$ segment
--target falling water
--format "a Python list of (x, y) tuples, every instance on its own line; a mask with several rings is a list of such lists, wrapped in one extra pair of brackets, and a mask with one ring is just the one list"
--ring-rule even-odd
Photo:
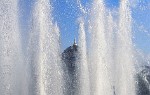
[(116, 77), (116, 94), (119, 95), (135, 95), (135, 91), (134, 76), (134, 59), (133, 50), (132, 37), (132, 33), (131, 28), (132, 30), (132, 25), (131, 12), (129, 6), (129, 1), (127, 0), (121, 0), (120, 11), (119, 26), (119, 30), (117, 36), (116, 59), (116, 72), (115, 72), (117, 76)]
[[(107, 53), (106, 57), (107, 55), (107, 63), (108, 61), (107, 65), (108, 64), (109, 71), (110, 77), (109, 75), (111, 86), (111, 87), (114, 91), (115, 87), (114, 86), (115, 82), (114, 84), (115, 80), (115, 76), (113, 76), (114, 74), (116, 64), (115, 64), (114, 60), (114, 56), (115, 52), (114, 53), (115, 49), (115, 24), (116, 22), (114, 20), (111, 12), (109, 12), (107, 18), (107, 25), (106, 23), (107, 26), (106, 31), (107, 29), (106, 34), (106, 38), (107, 36), (106, 42), (107, 40), (107, 45), (108, 49)], [(114, 93), (115, 95), (115, 90)]]
[(55, 26), (52, 21), (51, 12), (52, 8), (50, 4), (49, 0), (38, 0), (35, 4), (32, 20), (32, 26), (31, 30), (32, 30), (30, 37), (29, 52), (29, 56), (28, 60), (31, 66), (31, 84), (30, 84), (32, 88), (30, 89), (31, 95), (62, 95), (62, 75), (60, 58), (59, 39), (59, 30), (56, 23)]
[(21, 48), (21, 38), (19, 30), (18, 17), (18, 0), (0, 0), (0, 94), (3, 95), (26, 95), (26, 89), (25, 85), (23, 87), (23, 82), (25, 83), (25, 81), (22, 81), (25, 79), (24, 73), (23, 62), (22, 57), (23, 59)]
[[(33, 12), (31, 19), (31, 29), (29, 42), (28, 46), (27, 63), (24, 65), (21, 43), (21, 38), (19, 30), (18, 17), (18, 0), (0, 0), (0, 64), (0, 94), (5, 95), (64, 95), (63, 91), (67, 92), (68, 88), (65, 88), (63, 84), (63, 80), (68, 78), (64, 78), (62, 69), (60, 53), (59, 37), (60, 37), (59, 29), (56, 23), (53, 23), (51, 2), (48, 0), (37, 0), (34, 7)], [(135, 71), (134, 66), (135, 61), (134, 59), (132, 37), (132, 20), (131, 13), (129, 5), (129, 0), (121, 0), (119, 11), (119, 18), (117, 22), (114, 22), (113, 17), (110, 12), (107, 18), (107, 12), (103, 0), (94, 0), (92, 9), (90, 15), (90, 23), (89, 32), (90, 39), (88, 39), (85, 32), (85, 24), (83, 20), (84, 19), (80, 19), (79, 28), (79, 59), (77, 65), (78, 67), (79, 82), (80, 84), (75, 88), (79, 88), (79, 95), (135, 95), (134, 72)], [(28, 75), (28, 80), (26, 80), (26, 76), (25, 71), (26, 64), (28, 65), (26, 72)], [(90, 44), (90, 47), (86, 48), (87, 43), (86, 42), (87, 38)], [(113, 27), (114, 24), (118, 25), (118, 27)], [(85, 10), (81, 9), (85, 12)], [(87, 54), (87, 50), (89, 50)], [(115, 23), (120, 22), (117, 24)]]
[(89, 56), (90, 60), (90, 70), (91, 92), (92, 95), (113, 95), (113, 90), (112, 90), (109, 76), (109, 70), (108, 65), (109, 65), (107, 61), (107, 49), (108, 49), (106, 41), (105, 34), (106, 30), (104, 25), (105, 23), (105, 8), (103, 0), (94, 0), (92, 12), (91, 17), (90, 23), (91, 39), (91, 44)]
[(77, 63), (79, 68), (79, 71), (81, 72), (78, 72), (80, 76), (79, 78), (80, 82), (80, 86), (79, 84), (80, 87), (80, 90), (79, 95), (90, 95), (90, 86), (89, 82), (90, 84), (89, 79), (89, 74), (88, 65), (87, 58), (86, 43), (86, 37), (85, 33), (84, 24), (83, 18), (81, 18), (79, 22), (79, 58), (80, 56), (79, 61), (79, 63)]
[[(135, 95), (134, 73), (134, 66), (133, 49), (131, 29), (131, 14), (129, 6), (129, 1), (127, 0), (123, 0), (121, 1), (120, 10), (119, 14), (120, 16), (117, 22), (119, 22), (118, 27), (114, 27), (114, 26), (116, 22), (113, 21), (113, 18), (110, 13), (109, 13), (108, 17), (106, 17), (107, 13), (103, 0), (95, 0), (93, 3), (93, 7), (91, 12), (90, 21), (90, 37), (91, 35), (90, 41), (91, 39), (90, 44), (91, 44), (89, 52), (90, 66), (89, 65), (90, 72), (91, 94), (98, 95)], [(117, 34), (116, 32), (115, 34), (114, 30), (118, 30)], [(116, 39), (113, 37), (117, 37)]]

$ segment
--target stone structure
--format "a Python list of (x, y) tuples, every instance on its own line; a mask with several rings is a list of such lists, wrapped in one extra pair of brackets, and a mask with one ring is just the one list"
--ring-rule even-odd
[(77, 95), (78, 91), (78, 78), (77, 67), (78, 53), (78, 47), (76, 43), (76, 40), (74, 40), (74, 44), (66, 49), (62, 54), (62, 59), (65, 65), (65, 68), (63, 69), (66, 69), (65, 72), (67, 78), (64, 80), (66, 80), (65, 84), (66, 82), (66, 88), (67, 92), (66, 90), (67, 95)]

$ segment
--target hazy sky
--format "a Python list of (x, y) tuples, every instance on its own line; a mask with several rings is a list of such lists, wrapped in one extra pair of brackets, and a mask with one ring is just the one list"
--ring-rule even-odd
[[(64, 49), (72, 44), (75, 37), (77, 38), (78, 26), (77, 20), (80, 15), (80, 12), (78, 7), (77, 0), (52, 0), (53, 4), (53, 16), (55, 20), (55, 22), (56, 20), (60, 29), (61, 35), (62, 50), (63, 49)], [(137, 48), (142, 50), (145, 53), (150, 53), (150, 0), (131, 0), (133, 22), (134, 38), (134, 42)], [(29, 32), (28, 28), (30, 17), (30, 13), (31, 15), (33, 5), (36, 0), (19, 0), (20, 14), (20, 18), (24, 43), (27, 43), (27, 39)], [(117, 9), (119, 6), (119, 0), (104, 0), (107, 8), (113, 9), (113, 8)], [(91, 5), (91, 2), (94, 0), (81, 0), (82, 5), (86, 8), (88, 9)]]

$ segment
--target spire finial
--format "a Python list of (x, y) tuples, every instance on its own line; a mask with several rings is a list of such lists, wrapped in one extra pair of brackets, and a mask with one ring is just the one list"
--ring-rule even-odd
[(74, 44), (72, 45), (77, 45), (76, 40), (76, 38), (74, 38)]

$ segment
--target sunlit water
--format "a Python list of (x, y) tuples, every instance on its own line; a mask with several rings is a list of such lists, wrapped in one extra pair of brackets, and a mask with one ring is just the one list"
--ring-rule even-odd
[[(90, 44), (88, 52), (88, 60), (89, 60), (83, 68), (86, 68), (86, 66), (90, 66), (87, 68), (89, 69), (89, 73), (82, 71), (82, 73), (83, 73), (90, 76), (89, 81), (90, 79), (90, 94), (93, 95), (136, 95), (135, 82), (134, 62), (135, 63), (133, 52), (132, 33), (132, 24), (131, 13), (130, 9), (129, 2), (128, 0), (122, 0), (120, 4), (119, 15), (118, 19), (114, 21), (113, 17), (111, 12), (108, 13), (103, 0), (94, 0), (90, 15), (90, 20), (89, 31), (90, 39), (87, 39), (89, 44)], [(85, 44), (83, 40), (79, 39), (79, 43)], [(86, 46), (85, 49), (81, 50), (82, 54), (84, 54), (83, 51), (86, 50)], [(83, 36), (82, 32), (82, 30), (80, 34), (81, 35)], [(82, 37), (85, 41), (84, 37)], [(83, 47), (82, 44), (81, 47)], [(84, 91), (86, 90), (85, 88)]]
[[(60, 35), (59, 28), (56, 23), (54, 23), (52, 15), (52, 8), (50, 0), (37, 0), (34, 5), (31, 17), (30, 26), (30, 33), (29, 42), (27, 48), (27, 55), (23, 55), (22, 45), (20, 32), (18, 20), (19, 20), (18, 13), (18, 0), (1, 0), (0, 3), (0, 69), (0, 94), (3, 95), (66, 95), (66, 92), (73, 89), (67, 88), (65, 83), (69, 80), (67, 75), (68, 71), (62, 69), (66, 68), (62, 61), (61, 63), (60, 40)], [(78, 59), (76, 63), (78, 67), (76, 71), (78, 77), (77, 82), (78, 83), (76, 93), (73, 92), (71, 95), (136, 95), (135, 76), (135, 70), (134, 63), (136, 63), (135, 59), (134, 50), (132, 39), (132, 13), (130, 9), (129, 0), (121, 0), (118, 15), (120, 15), (116, 18), (113, 17), (113, 12), (107, 10), (103, 0), (94, 0), (93, 5), (90, 12), (85, 12), (81, 4), (80, 6), (84, 14), (79, 20), (79, 42), (78, 40), (79, 52)], [(89, 15), (88, 22), (87, 20), (86, 15)]]
[(38, 0), (35, 4), (32, 17), (32, 21), (30, 38), (28, 50), (28, 59), (31, 75), (29, 79), (30, 81), (29, 89), (30, 91), (30, 95), (59, 95), (63, 94), (62, 85), (62, 79), (61, 60), (60, 52), (59, 39), (59, 29), (57, 26), (57, 24), (53, 24), (51, 14), (51, 8), (49, 0)]
[(0, 3), (0, 94), (3, 95), (26, 95), (26, 85), (23, 83), (25, 74), (23, 59), (21, 43), (21, 38), (19, 30), (18, 17), (18, 12), (17, 14), (18, 8), (17, 0), (1, 0)]

